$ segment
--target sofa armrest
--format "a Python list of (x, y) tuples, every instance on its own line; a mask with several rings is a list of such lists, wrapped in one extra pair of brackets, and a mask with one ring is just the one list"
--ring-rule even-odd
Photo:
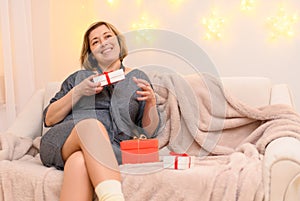
[(290, 137), (283, 137), (277, 139), (273, 141), (267, 146), (263, 162), (263, 175), (265, 190), (265, 201), (285, 201), (300, 200), (294, 198), (300, 195), (292, 190), (296, 188), (297, 182), (295, 182), (295, 179), (299, 178), (300, 170), (300, 142), (298, 139)]
[(285, 104), (290, 106), (294, 108), (294, 106), (293, 97), (289, 88), (287, 84), (277, 84), (273, 86), (271, 92), (270, 103), (271, 105), (276, 104)]
[(44, 95), (45, 89), (41, 89), (34, 93), (34, 94), (29, 101), (25, 106), (23, 110), (19, 113), (17, 117), (13, 123), (5, 132), (6, 133), (21, 137), (28, 137), (33, 139), (34, 138), (41, 135), (43, 122), (42, 123), (43, 119), (42, 117), (43, 113), (43, 107)]

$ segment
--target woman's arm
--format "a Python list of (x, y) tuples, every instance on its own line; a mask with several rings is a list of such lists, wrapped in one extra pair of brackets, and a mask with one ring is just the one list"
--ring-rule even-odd
[(80, 100), (82, 96), (89, 96), (94, 95), (101, 92), (103, 88), (102, 86), (101, 88), (101, 83), (96, 83), (92, 82), (93, 77), (97, 76), (96, 75), (92, 75), (87, 78), (82, 81), (82, 82), (71, 89), (61, 98), (54, 102), (49, 105), (47, 112), (45, 116), (45, 125), (47, 126), (51, 126), (61, 121), (69, 114), (72, 109), (73, 106)]
[(50, 104), (47, 111), (45, 118), (45, 125), (48, 126), (52, 126), (57, 123), (63, 120), (70, 112), (73, 106), (74, 105), (78, 102), (81, 97), (75, 93), (74, 94), (75, 88), (73, 88), (64, 96), (58, 100)]
[(156, 100), (155, 103), (146, 102), (145, 109), (144, 107), (144, 112), (142, 120), (143, 127), (146, 132), (151, 135), (153, 135), (155, 132), (158, 126), (159, 122), (159, 117), (158, 112), (156, 106)]
[(142, 120), (143, 129), (150, 135), (153, 135), (157, 128), (159, 123), (159, 117), (158, 112), (156, 106), (156, 99), (155, 94), (151, 86), (147, 81), (142, 79), (138, 79), (134, 77), (133, 79), (137, 86), (143, 90), (135, 92), (139, 95), (137, 99), (140, 101), (145, 101), (145, 105)]

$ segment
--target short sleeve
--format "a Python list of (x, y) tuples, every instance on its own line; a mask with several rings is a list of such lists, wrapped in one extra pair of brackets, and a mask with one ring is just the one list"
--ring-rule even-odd
[(77, 71), (66, 78), (61, 85), (60, 89), (50, 101), (47, 107), (44, 109), (43, 114), (43, 118), (44, 126), (46, 127), (50, 127), (45, 124), (45, 119), (48, 109), (50, 105), (64, 96), (74, 87), (76, 83), (76, 78), (78, 77), (78, 73), (81, 71)]

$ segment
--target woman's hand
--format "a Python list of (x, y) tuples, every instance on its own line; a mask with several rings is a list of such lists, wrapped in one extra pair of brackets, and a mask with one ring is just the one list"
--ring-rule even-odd
[(145, 131), (149, 136), (153, 135), (153, 134), (158, 126), (159, 122), (159, 117), (158, 112), (156, 108), (156, 99), (155, 94), (151, 86), (147, 81), (143, 79), (139, 79), (135, 77), (133, 77), (133, 81), (137, 84), (138, 87), (142, 89), (142, 91), (139, 91), (135, 92), (139, 95), (137, 98), (138, 101), (146, 101), (143, 114), (142, 123), (143, 127)]
[(145, 102), (151, 105), (156, 105), (156, 99), (155, 94), (152, 88), (149, 83), (145, 80), (143, 79), (139, 79), (135, 77), (133, 77), (133, 81), (137, 84), (138, 87), (142, 89), (142, 91), (138, 91), (136, 92), (139, 96), (138, 95), (137, 100), (142, 101), (147, 101)]
[(82, 81), (81, 83), (74, 87), (75, 96), (76, 95), (78, 95), (80, 97), (85, 96), (89, 96), (94, 95), (100, 93), (103, 89), (100, 82), (96, 83), (93, 82), (93, 78), (97, 76), (98, 75), (92, 75)]

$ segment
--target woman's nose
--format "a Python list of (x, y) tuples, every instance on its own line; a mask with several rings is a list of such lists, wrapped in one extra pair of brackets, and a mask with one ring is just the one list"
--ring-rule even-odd
[(106, 45), (107, 44), (107, 40), (103, 39), (100, 39), (100, 44), (102, 47)]

